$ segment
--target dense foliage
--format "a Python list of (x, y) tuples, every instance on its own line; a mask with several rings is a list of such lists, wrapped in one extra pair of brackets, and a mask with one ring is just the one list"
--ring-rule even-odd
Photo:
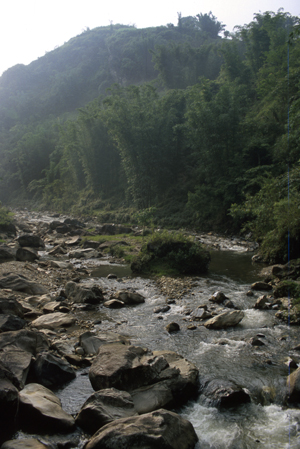
[(154, 211), (152, 221), (169, 226), (191, 226), (206, 230), (237, 231), (242, 228), (260, 241), (265, 259), (278, 261), (287, 260), (287, 237), (291, 239), (291, 255), (300, 257), (299, 177), (300, 109), (300, 52), (299, 19), (280, 11), (255, 14), (253, 21), (229, 34), (212, 13), (188, 17), (178, 16), (178, 24), (140, 30), (130, 26), (117, 25), (88, 30), (27, 66), (18, 65), (5, 72), (0, 79), (0, 199), (7, 204), (33, 204), (59, 210), (114, 214), (114, 210)]

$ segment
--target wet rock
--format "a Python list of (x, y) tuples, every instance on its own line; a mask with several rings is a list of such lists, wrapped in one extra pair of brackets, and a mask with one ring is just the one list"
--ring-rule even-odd
[(144, 296), (136, 292), (127, 290), (121, 290), (123, 291), (119, 291), (114, 295), (116, 299), (117, 299), (123, 302), (127, 305), (135, 305), (140, 304), (145, 302), (145, 300)]
[(56, 449), (53, 445), (49, 443), (45, 444), (38, 440), (39, 439), (31, 438), (27, 438), (25, 439), (9, 440), (4, 443), (1, 447), (1, 449)]
[(232, 311), (227, 311), (220, 314), (210, 319), (205, 323), (205, 327), (209, 329), (220, 329), (229, 327), (237, 325), (243, 318), (244, 316), (244, 312), (240, 310), (236, 310)]
[(268, 307), (268, 305), (267, 305), (270, 301), (267, 297), (266, 295), (261, 295), (257, 300), (254, 306), (255, 309), (267, 309)]
[(164, 448), (169, 449), (193, 449), (198, 439), (194, 429), (191, 423), (178, 415), (172, 412), (161, 409), (160, 410), (150, 413), (135, 417), (124, 418), (113, 422), (107, 425), (96, 433), (87, 444), (86, 449), (121, 449), (139, 449), (143, 448), (152, 449)]
[(260, 346), (264, 346), (265, 344), (262, 340), (256, 337), (252, 337), (249, 339), (249, 343), (253, 346), (259, 347)]
[(45, 248), (45, 244), (43, 240), (37, 235), (27, 234), (25, 234), (17, 238), (17, 240), (20, 246), (22, 247), (41, 248)]
[(90, 249), (91, 248), (87, 248), (85, 249), (80, 249), (74, 250), (69, 252), (69, 258), (79, 259), (84, 258), (98, 258), (99, 256), (99, 255), (98, 251)]
[(19, 393), (20, 401), (19, 419), (21, 428), (25, 429), (33, 433), (40, 433), (41, 429), (45, 432), (66, 432), (70, 431), (74, 428), (75, 422), (72, 416), (68, 414), (62, 409), (60, 400), (55, 394), (45, 387), (36, 383), (27, 384)]
[(207, 310), (207, 306), (203, 307), (204, 306), (200, 306), (192, 312), (191, 317), (194, 321), (199, 321), (201, 320), (210, 318), (212, 316), (210, 312), (208, 311)]
[(0, 245), (0, 262), (5, 262), (7, 261), (16, 260), (16, 250), (13, 249), (6, 245)]
[(50, 313), (39, 317), (33, 321), (32, 321), (31, 325), (33, 328), (42, 329), (55, 329), (61, 327), (69, 327), (76, 323), (76, 319), (73, 315), (67, 314), (60, 312), (53, 312), (55, 313)]
[(114, 388), (100, 390), (89, 397), (82, 407), (76, 418), (76, 424), (80, 426), (82, 429), (91, 434), (95, 433), (98, 430), (105, 425), (118, 419), (137, 415), (131, 395), (127, 392), (118, 390)]
[(272, 290), (272, 285), (268, 284), (269, 283), (258, 281), (260, 282), (256, 282), (251, 285), (251, 289), (253, 290), (260, 291), (268, 291)]
[(27, 293), (33, 295), (45, 294), (47, 292), (46, 288), (39, 284), (35, 282), (29, 280), (23, 275), (8, 274), (0, 278), (0, 288), (6, 289), (10, 289), (14, 291), (18, 291)]
[(78, 303), (98, 304), (104, 300), (102, 290), (98, 286), (88, 287), (80, 285), (72, 281), (71, 281), (66, 284), (65, 289), (65, 293), (68, 299), (72, 300), (73, 302)]
[(224, 303), (222, 302), (228, 299), (223, 292), (219, 291), (216, 291), (209, 299), (209, 301), (219, 304)]
[(117, 279), (117, 275), (112, 273), (111, 273), (107, 275), (107, 279)]
[(48, 388), (56, 388), (60, 386), (69, 381), (73, 380), (77, 376), (74, 370), (68, 362), (48, 352), (44, 352), (39, 354), (36, 360), (33, 365), (33, 370), (35, 377), (36, 382)]
[(131, 394), (136, 411), (140, 414), (148, 413), (161, 408), (170, 408), (175, 406), (174, 396), (170, 387), (170, 382), (166, 381), (162, 381), (149, 386), (139, 388), (135, 390), (131, 391)]
[(13, 349), (8, 349), (0, 353), (0, 360), (3, 365), (14, 375), (14, 382), (18, 389), (22, 389), (26, 383), (33, 357), (31, 353), (23, 350), (17, 349), (11, 348)]
[(140, 388), (148, 386), (163, 381), (168, 381), (165, 383), (172, 395), (174, 404), (178, 405), (182, 401), (186, 401), (194, 395), (197, 388), (197, 383), (198, 371), (196, 367), (178, 354), (170, 351), (159, 351), (151, 352), (144, 348), (132, 346), (126, 346), (118, 344), (109, 344), (100, 347), (97, 355), (93, 362), (89, 372), (90, 381), (95, 390), (113, 387), (131, 392)]
[(166, 327), (167, 332), (171, 333), (176, 332), (180, 330), (180, 328), (179, 324), (175, 322), (170, 322), (172, 323), (169, 323)]
[(239, 386), (233, 382), (229, 380), (223, 379), (216, 379), (200, 378), (200, 399), (203, 404), (207, 406), (220, 407), (231, 407), (246, 403), (251, 402), (250, 393), (246, 389)]
[(166, 306), (160, 306), (156, 307), (153, 311), (155, 313), (165, 313), (169, 311), (171, 307), (168, 305), (164, 305)]
[(34, 248), (24, 247), (20, 247), (22, 248), (18, 248), (16, 252), (16, 260), (19, 261), (24, 261), (33, 262), (38, 259), (40, 258), (40, 257), (37, 252)]
[(3, 332), (20, 330), (20, 329), (24, 328), (27, 323), (25, 320), (17, 316), (9, 314), (1, 314), (0, 317), (0, 333)]
[(292, 373), (288, 376), (287, 381), (287, 400), (292, 403), (300, 403), (300, 368), (298, 368)]

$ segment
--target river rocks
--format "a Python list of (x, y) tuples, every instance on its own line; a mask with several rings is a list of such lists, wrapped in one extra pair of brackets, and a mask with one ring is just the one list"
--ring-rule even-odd
[(19, 317), (14, 315), (8, 314), (1, 314), (0, 317), (0, 333), (2, 332), (19, 330), (23, 328), (24, 328), (27, 323), (26, 321)]
[(0, 277), (0, 288), (9, 289), (16, 291), (24, 292), (32, 295), (36, 295), (43, 294), (47, 293), (47, 290), (41, 285), (32, 281), (28, 280), (25, 276), (16, 274), (8, 274), (8, 275)]
[(191, 423), (178, 415), (172, 412), (161, 409), (154, 412), (135, 417), (123, 418), (105, 426), (96, 433), (87, 444), (86, 449), (142, 449), (140, 448), (155, 449), (161, 448), (168, 449), (194, 449), (196, 443), (198, 439), (194, 429)]
[(207, 306), (206, 305), (204, 306), (200, 306), (195, 309), (191, 314), (191, 317), (193, 321), (198, 321), (206, 319), (211, 318), (211, 313), (207, 310)]
[(32, 432), (66, 432), (71, 431), (75, 424), (75, 421), (72, 416), (68, 414), (62, 409), (60, 400), (50, 390), (43, 386), (36, 383), (27, 384), (19, 393), (20, 401), (20, 408), (19, 417), (21, 428), (25, 428)]
[(257, 299), (255, 304), (254, 307), (256, 309), (267, 309), (270, 302), (266, 295), (262, 295)]
[(20, 248), (18, 248), (16, 252), (16, 260), (19, 261), (26, 261), (33, 262), (38, 259), (40, 257), (37, 252), (34, 248), (22, 247)]
[(23, 388), (26, 382), (29, 372), (30, 368), (33, 358), (32, 353), (18, 349), (8, 349), (0, 352), (0, 360), (3, 365), (14, 375), (14, 383), (19, 389)]
[(287, 379), (287, 400), (292, 403), (300, 403), (300, 366), (299, 368), (289, 375)]
[(1, 447), (1, 449), (54, 449), (54, 446), (50, 444), (45, 444), (34, 438), (25, 438), (27, 439), (10, 440), (5, 442)]
[(228, 299), (223, 292), (219, 291), (216, 291), (209, 299), (209, 301), (219, 304), (223, 303), (226, 299)]
[(88, 248), (84, 249), (78, 249), (70, 251), (69, 254), (68, 253), (70, 259), (73, 258), (71, 259), (92, 258), (98, 258), (99, 256), (99, 255), (98, 251)]
[(170, 333), (178, 332), (180, 329), (180, 328), (179, 324), (175, 322), (170, 322), (172, 323), (169, 323), (166, 327), (167, 332)]
[(240, 310), (236, 310), (232, 311), (226, 311), (210, 319), (205, 323), (205, 327), (209, 329), (220, 329), (237, 325), (243, 318), (244, 316), (244, 312)]
[(144, 296), (134, 291), (122, 290), (123, 291), (119, 291), (114, 295), (117, 300), (121, 301), (127, 305), (133, 305), (140, 304), (145, 302), (145, 300)]
[(251, 285), (251, 289), (253, 290), (262, 291), (268, 291), (272, 290), (272, 285), (269, 284), (269, 283), (258, 281), (260, 282), (256, 282)]
[(42, 385), (49, 388), (56, 388), (62, 385), (67, 382), (72, 380), (76, 377), (76, 373), (69, 363), (65, 360), (58, 357), (48, 352), (44, 352), (39, 354), (33, 366), (34, 375), (37, 382)]
[(6, 245), (0, 245), (0, 263), (3, 262), (12, 260), (16, 260), (16, 251), (8, 246)]
[(15, 423), (19, 406), (19, 394), (17, 388), (7, 379), (1, 377), (1, 367), (0, 369), (0, 430), (1, 428), (0, 437), (0, 445), (6, 439), (11, 437), (11, 435), (15, 429)]
[(167, 381), (164, 385), (168, 387), (173, 399), (173, 402), (178, 404), (182, 400), (186, 401), (196, 392), (198, 371), (196, 367), (181, 356), (170, 351), (162, 351), (152, 352), (140, 347), (132, 346), (125, 346), (121, 344), (109, 344), (100, 347), (97, 355), (93, 362), (89, 372), (90, 381), (95, 390), (112, 387), (131, 392), (140, 388), (155, 384), (162, 381)]
[(55, 313), (50, 313), (39, 317), (33, 321), (32, 321), (31, 325), (33, 328), (42, 329), (55, 329), (61, 327), (69, 327), (76, 323), (76, 319), (73, 315), (67, 314), (60, 312), (53, 312)]
[(21, 318), (23, 317), (23, 310), (21, 304), (14, 298), (13, 297), (9, 298), (1, 298), (0, 296), (0, 314), (11, 314), (17, 316)]
[(68, 299), (72, 300), (73, 302), (78, 303), (98, 304), (104, 300), (102, 290), (97, 286), (89, 287), (78, 284), (72, 281), (71, 281), (66, 284), (65, 289), (65, 293)]
[(100, 390), (89, 397), (82, 407), (76, 418), (76, 423), (84, 430), (92, 434), (94, 433), (102, 427), (107, 424), (118, 419), (137, 415), (131, 395), (127, 392), (118, 390), (114, 388)]
[(45, 244), (43, 240), (37, 235), (27, 234), (25, 234), (17, 238), (17, 241), (21, 247), (26, 247), (37, 248), (37, 249), (41, 248), (41, 249), (45, 248)]
[(121, 308), (125, 306), (125, 303), (122, 301), (115, 299), (110, 299), (112, 300), (105, 301), (103, 304), (104, 306), (108, 308), (115, 309)]
[(85, 332), (84, 334), (80, 335), (79, 340), (79, 346), (83, 349), (85, 354), (90, 355), (95, 355), (100, 347), (105, 344), (112, 343), (117, 343), (125, 345), (129, 345), (130, 344), (129, 340), (125, 337), (119, 334), (112, 332), (97, 333), (97, 334), (90, 332)]
[(5, 351), (13, 349), (20, 349), (29, 353), (35, 356), (40, 352), (49, 349), (49, 341), (43, 333), (26, 329), (12, 332), (7, 332), (0, 334), (0, 350)]
[(212, 379), (204, 378), (200, 380), (200, 395), (201, 403), (207, 406), (220, 407), (229, 407), (236, 406), (241, 404), (251, 402), (250, 393), (245, 389), (231, 381), (226, 379)]

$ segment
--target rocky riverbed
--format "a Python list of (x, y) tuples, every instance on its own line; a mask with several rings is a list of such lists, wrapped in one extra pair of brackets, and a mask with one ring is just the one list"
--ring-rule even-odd
[[(298, 414), (294, 411), (300, 401), (298, 313), (297, 304), (293, 304), (282, 286), (282, 281), (292, 274), (283, 266), (269, 267), (254, 284), (230, 284), (221, 276), (147, 279), (116, 275), (122, 262), (109, 254), (109, 248), (115, 245), (129, 245), (130, 236), (140, 230), (114, 225), (100, 225), (92, 220), (85, 222), (62, 216), (56, 216), (18, 211), (15, 216), (15, 228), (1, 233), (4, 241), (0, 248), (0, 414), (2, 449), (21, 447), (35, 448), (85, 447), (157, 447), (158, 440), (162, 448), (224, 447), (209, 441), (207, 447), (188, 411), (191, 404), (198, 404), (206, 410), (229, 410), (233, 407), (268, 406), (287, 407), (295, 413), (294, 437), (295, 445), (300, 441), (295, 425)], [(251, 242), (211, 235), (194, 235), (199, 241), (216, 251), (243, 253), (252, 252), (257, 246)], [(88, 238), (94, 234), (117, 235), (116, 240), (98, 243)], [(73, 385), (72, 396), (79, 396), (74, 405), (68, 405), (68, 388)], [(292, 309), (293, 329), (285, 326)], [(298, 280), (298, 264), (293, 264), (293, 279)], [(251, 445), (237, 446), (236, 440), (230, 447), (252, 447)], [(232, 354), (226, 358), (221, 348)]]

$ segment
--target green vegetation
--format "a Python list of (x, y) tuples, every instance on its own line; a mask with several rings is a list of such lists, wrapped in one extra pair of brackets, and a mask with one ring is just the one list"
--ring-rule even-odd
[(0, 227), (1, 229), (9, 226), (10, 225), (11, 225), (13, 217), (14, 214), (11, 212), (6, 208), (1, 205), (1, 202), (0, 204)]
[(300, 257), (300, 193), (299, 189), (300, 131), (300, 59), (299, 18), (281, 11), (255, 14), (253, 21), (230, 34), (212, 13), (186, 17), (178, 16), (178, 24), (145, 29), (119, 25), (88, 30), (27, 66), (17, 64), (0, 77), (0, 200), (8, 205), (17, 205), (96, 215), (101, 222), (133, 223), (179, 229), (186, 227), (209, 231), (252, 233), (261, 245), (261, 252), (266, 261), (283, 262), (288, 260), (287, 243), (290, 238), (291, 257)]
[(188, 274), (202, 274), (207, 272), (210, 260), (210, 255), (208, 251), (204, 249), (200, 243), (196, 242), (180, 233), (171, 233), (166, 232), (162, 233), (156, 233), (149, 238), (148, 242), (144, 244), (138, 256), (132, 261), (131, 266), (132, 271), (136, 273), (163, 275)]

